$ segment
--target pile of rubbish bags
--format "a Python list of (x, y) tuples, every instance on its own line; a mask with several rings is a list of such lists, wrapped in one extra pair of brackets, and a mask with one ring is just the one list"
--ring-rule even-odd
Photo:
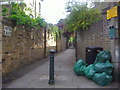
[(101, 86), (104, 86), (109, 85), (112, 80), (112, 75), (111, 75), (113, 71), (114, 67), (113, 64), (110, 63), (111, 59), (111, 55), (110, 51), (106, 50), (107, 51), (102, 51), (97, 54), (95, 62), (93, 64), (87, 65), (85, 61), (81, 59), (76, 62), (74, 66), (74, 71), (76, 75), (81, 76), (85, 75), (88, 79), (92, 80), (96, 83)]

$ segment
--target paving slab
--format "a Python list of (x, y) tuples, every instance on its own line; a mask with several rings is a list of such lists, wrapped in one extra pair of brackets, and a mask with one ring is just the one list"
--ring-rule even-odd
[[(69, 49), (65, 51), (56, 56), (55, 57), (55, 83), (54, 85), (50, 85), (48, 84), (49, 76), (49, 60), (48, 60), (44, 63), (39, 65), (39, 63), (37, 63), (38, 66), (32, 70), (28, 72), (28, 73), (17, 79), (16, 79), (10, 83), (6, 85), (5, 89), (6, 88), (118, 88), (118, 83), (112, 82), (110, 85), (106, 86), (100, 86), (95, 83), (92, 81), (88, 79), (84, 76), (77, 76), (75, 75), (73, 70), (73, 66), (75, 62), (75, 50), (73, 49)], [(35, 67), (35, 64), (34, 65)]]

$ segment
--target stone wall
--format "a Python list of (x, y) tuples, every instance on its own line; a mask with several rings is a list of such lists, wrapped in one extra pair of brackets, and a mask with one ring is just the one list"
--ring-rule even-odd
[(57, 49), (56, 47), (57, 51), (57, 52), (66, 50), (66, 36), (65, 38), (62, 34), (60, 39), (57, 39), (57, 43), (56, 41), (57, 45)]
[[(55, 49), (56, 51), (56, 41), (52, 35), (53, 34), (49, 33), (46, 29), (46, 38), (44, 33), (45, 29), (43, 28), (39, 29), (41, 30), (36, 30), (33, 28), (26, 27), (24, 26), (20, 26), (14, 27), (13, 23), (12, 23), (8, 20), (7, 19), (3, 19), (2, 24), (3, 24), (2, 27), (3, 32), (2, 39), (2, 65), (3, 77), (4, 77), (9, 73), (15, 71), (20, 68), (24, 66), (32, 63), (38, 60), (41, 60), (49, 55), (49, 50), (51, 49)], [(6, 27), (12, 30), (9, 31), (6, 31), (5, 29)], [(58, 47), (62, 48), (59, 46), (58, 46)]]
[[(85, 55), (86, 51), (85, 52), (86, 47), (91, 46), (98, 46), (103, 47), (104, 50), (110, 50), (112, 52), (111, 44), (111, 40), (109, 34), (109, 26), (111, 26), (110, 24), (110, 20), (107, 20), (107, 10), (111, 8), (110, 6), (113, 6), (111, 5), (115, 6), (116, 4), (117, 3), (108, 2), (106, 3), (104, 3), (104, 9), (102, 11), (102, 20), (98, 20), (100, 21), (94, 23), (90, 26), (88, 30), (81, 30), (77, 31), (77, 46), (78, 48), (77, 53), (78, 59), (81, 58), (85, 59)], [(116, 17), (114, 23), (115, 23), (117, 22), (117, 18)], [(100, 8), (100, 6), (96, 6), (95, 8)]]
[[(2, 12), (0, 12), (0, 85), (0, 89), (2, 89), (2, 62), (1, 64), (2, 56), (2, 15), (1, 17)], [(0, 11), (2, 10), (2, 6), (0, 4)]]
[(67, 50), (66, 49), (66, 43), (67, 41), (66, 37), (62, 36), (61, 37), (61, 51)]
[(89, 29), (87, 30), (81, 30), (77, 32), (77, 57), (78, 55), (77, 59), (80, 59), (81, 58), (85, 60), (86, 48), (86, 47), (93, 46), (98, 46), (103, 47), (104, 50), (111, 50), (110, 47), (111, 49), (110, 45), (110, 41), (108, 28), (107, 26), (108, 22), (104, 17), (104, 19), (97, 22), (91, 25)]
[[(98, 46), (103, 47), (103, 50), (109, 50), (111, 51), (112, 59), (111, 61), (114, 66), (113, 80), (116, 81), (118, 81), (118, 77), (120, 82), (119, 74), (120, 76), (120, 21), (119, 23), (120, 17), (120, 12), (119, 10), (118, 14), (119, 12), (118, 17), (115, 17), (108, 20), (105, 18), (107, 18), (106, 14), (107, 16), (106, 10), (112, 8), (117, 4), (115, 3), (110, 3), (106, 5), (110, 8), (106, 8), (102, 11), (104, 11), (102, 20), (99, 21), (91, 25), (88, 30), (81, 30), (77, 31), (77, 60), (81, 58), (85, 60), (86, 56), (86, 47), (91, 46)], [(116, 38), (110, 38), (109, 33), (109, 27), (111, 26), (115, 26), (116, 28)]]
[[(43, 53), (44, 55), (43, 46), (44, 48), (43, 43), (43, 36), (42, 34), (43, 30), (41, 29), (42, 30), (37, 30), (26, 27), (21, 26), (17, 27), (13, 27), (12, 23), (7, 21), (6, 19), (4, 22), (3, 20), (3, 35), (2, 46), (3, 44), (2, 51), (2, 55), (3, 53), (2, 59), (2, 63), (3, 75), (12, 71), (16, 70), (21, 67), (27, 64), (29, 64), (36, 60), (39, 60), (44, 57)], [(8, 26), (8, 27), (12, 28), (12, 31), (10, 36), (7, 36), (5, 35), (4, 26)]]

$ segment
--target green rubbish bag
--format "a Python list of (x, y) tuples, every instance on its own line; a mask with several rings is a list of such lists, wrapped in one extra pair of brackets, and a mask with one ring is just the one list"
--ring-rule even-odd
[(86, 67), (85, 71), (85, 75), (88, 79), (92, 79), (93, 75), (95, 74), (94, 65), (95, 64), (90, 64), (90, 65)]
[(110, 75), (111, 73), (112, 75), (113, 68), (114, 66), (108, 61), (104, 61), (106, 62), (99, 62), (95, 64), (94, 63), (94, 68), (95, 72), (96, 72), (100, 73), (105, 72)]
[(102, 51), (97, 54), (96, 59), (94, 63), (100, 62), (109, 61), (111, 60), (111, 55), (110, 51), (106, 50), (107, 51)]
[(104, 71), (103, 73), (97, 73), (93, 76), (92, 80), (96, 83), (101, 86), (104, 86), (109, 85), (112, 80), (112, 76), (111, 75), (107, 75)]
[(80, 76), (84, 75), (84, 70), (86, 69), (86, 65), (87, 65), (84, 60), (81, 59), (77, 61), (74, 66), (74, 71), (76, 75)]

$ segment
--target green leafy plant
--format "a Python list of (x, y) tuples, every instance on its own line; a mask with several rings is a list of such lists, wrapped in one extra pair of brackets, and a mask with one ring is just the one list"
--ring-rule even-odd
[[(16, 3), (11, 3), (12, 7), (11, 11), (10, 9), (9, 12), (10, 10), (8, 18), (16, 25), (22, 25), (34, 28), (38, 30), (41, 28), (47, 27), (47, 29), (51, 32), (54, 37), (55, 40), (61, 37), (60, 36), (61, 33), (56, 25), (51, 24), (47, 24), (43, 18), (39, 17), (35, 18), (31, 18), (30, 16), (25, 13), (25, 11), (30, 11), (31, 13), (31, 9), (28, 7), (27, 7), (25, 3), (18, 3), (20, 4)], [(6, 12), (8, 11), (4, 9), (5, 13)]]
[(65, 28), (70, 31), (74, 31), (79, 30), (88, 29), (89, 26), (93, 23), (101, 19), (101, 14), (99, 13), (101, 13), (98, 9), (92, 8), (88, 8), (87, 4), (85, 3), (86, 4), (81, 4), (81, 5), (78, 3), (74, 3), (76, 4), (72, 4), (72, 6), (66, 6), (69, 8), (67, 8), (70, 13), (66, 19), (65, 23), (66, 25), (66, 27)]
[(120, 6), (120, 0), (117, 4), (117, 6)]
[(2, 12), (2, 16), (4, 16), (8, 15), (8, 9), (5, 7), (3, 7)]
[[(11, 8), (9, 19), (10, 19), (17, 25), (29, 25), (31, 21), (31, 19), (28, 15), (24, 14), (26, 13), (22, 10), (26, 7), (24, 3), (19, 3), (21, 4), (15, 3), (10, 4), (12, 5), (12, 10)], [(24, 6), (24, 7), (23, 8), (23, 6)]]
[(61, 33), (60, 28), (59, 30), (58, 26), (51, 24), (47, 24), (47, 30), (49, 30), (52, 34), (53, 35), (55, 40), (58, 39), (62, 38), (60, 37)]
[(39, 17), (38, 18), (37, 16), (36, 21), (40, 27), (44, 27), (46, 24), (46, 23), (43, 18)]
[(46, 23), (43, 18), (39, 17), (35, 18), (35, 19), (30, 17), (30, 16), (25, 13), (25, 11), (30, 11), (31, 13), (31, 9), (28, 7), (27, 6), (25, 3), (21, 2), (22, 3), (11, 3), (11, 7), (13, 8), (9, 9), (5, 8), (5, 7), (2, 9), (3, 15), (10, 15), (8, 17), (14, 24), (15, 25), (22, 25), (32, 27), (36, 29), (40, 29), (40, 28), (45, 26), (46, 24)]
[(65, 37), (66, 37), (68, 42), (73, 42), (74, 35), (74, 31), (70, 31), (69, 29), (69, 31), (65, 28), (66, 24), (65, 23), (66, 19), (60, 19), (57, 24), (59, 32), (60, 32), (60, 36), (61, 34)]

